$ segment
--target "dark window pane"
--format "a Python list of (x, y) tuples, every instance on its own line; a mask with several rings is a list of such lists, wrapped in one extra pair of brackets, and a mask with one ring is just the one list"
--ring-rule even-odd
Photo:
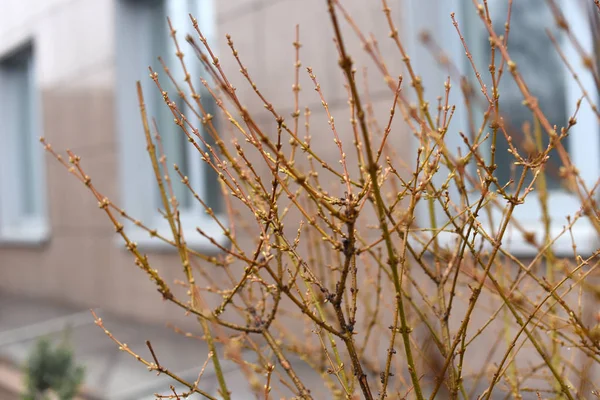
[[(204, 169), (203, 183), (205, 186), (205, 202), (211, 207), (216, 214), (224, 211), (224, 204), (222, 203), (221, 188), (217, 173), (209, 165), (205, 164)], [(217, 107), (211, 94), (204, 90), (201, 98), (202, 104), (207, 113), (216, 117)], [(218, 153), (218, 149), (212, 137), (208, 132), (208, 128), (202, 130), (205, 141)], [(212, 122), (216, 129), (219, 130), (218, 122), (218, 118), (213, 118)]]
[[(553, 16), (545, 0), (513, 1), (508, 42), (508, 51), (532, 94), (537, 98), (541, 109), (552, 125), (557, 125), (558, 133), (568, 122), (565, 83), (567, 77), (565, 67), (546, 32), (548, 28), (558, 40), (562, 42), (561, 34), (555, 26)], [(522, 156), (534, 155), (537, 151), (536, 139), (534, 133), (535, 122), (533, 113), (523, 104), (523, 95), (505, 65), (504, 71), (499, 87), (500, 110), (507, 131), (512, 138), (512, 142)], [(492, 88), (490, 75), (487, 71), (487, 66), (491, 60), (491, 53), (488, 34), (480, 20), (471, 25), (476, 37), (471, 36), (471, 43), (476, 44), (474, 51), (478, 66), (490, 93)], [(503, 134), (499, 131), (497, 141), (496, 162), (497, 166), (496, 175), (502, 185), (512, 178), (516, 181), (521, 177), (522, 167), (514, 167), (514, 156), (507, 152), (508, 144)], [(502, 0), (495, 0), (489, 2), (495, 33), (503, 36), (509, 2)], [(552, 151), (545, 170), (549, 189), (556, 189), (560, 187), (558, 173), (561, 163), (556, 151)], [(542, 130), (542, 149), (545, 149), (549, 141), (548, 134)], [(496, 50), (496, 67), (499, 67), (502, 59), (500, 52)], [(525, 184), (530, 183), (533, 176), (529, 171)], [(526, 134), (524, 127), (528, 123), (530, 135)], [(564, 139), (563, 144), (568, 151), (568, 140)]]

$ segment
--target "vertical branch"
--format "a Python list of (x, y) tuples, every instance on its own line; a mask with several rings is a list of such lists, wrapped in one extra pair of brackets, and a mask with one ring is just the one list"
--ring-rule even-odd
[[(173, 235), (190, 289), (192, 309), (198, 309), (200, 300), (199, 295), (196, 289), (195, 281), (191, 269), (188, 254), (182, 232), (178, 213), (174, 215), (168, 198), (160, 172), (160, 168), (150, 130), (147, 117), (141, 83), (138, 80), (137, 87), (138, 99), (142, 117), (142, 121), (147, 144), (148, 151), (159, 188), (161, 199), (166, 212), (166, 216)], [(222, 395), (225, 400), (229, 400), (230, 396), (216, 349), (208, 321), (203, 318), (198, 318), (204, 331), (209, 349), (213, 354), (213, 364)], [(183, 128), (183, 120), (177, 118), (176, 123)]]
[[(339, 65), (345, 74), (350, 87), (358, 118), (368, 163), (367, 167), (375, 199), (380, 228), (385, 241), (387, 251), (388, 261), (392, 271), (401, 323), (401, 329), (409, 371), (417, 399), (422, 400), (423, 398), (415, 363), (413, 358), (409, 335), (410, 330), (408, 327), (403, 303), (400, 274), (398, 270), (400, 261), (395, 253), (390, 231), (387, 225), (385, 207), (378, 180), (378, 166), (375, 162), (375, 158), (366, 124), (365, 115), (352, 71), (352, 60), (346, 53), (345, 45), (337, 19), (333, 0), (328, 0), (328, 10), (333, 26), (340, 53)], [(373, 399), (368, 382), (356, 353), (351, 358), (364, 395), (368, 399)]]

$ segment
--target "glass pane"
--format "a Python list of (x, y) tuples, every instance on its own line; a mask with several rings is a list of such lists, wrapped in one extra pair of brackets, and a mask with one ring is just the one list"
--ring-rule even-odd
[[(148, 108), (155, 119), (161, 138), (167, 161), (168, 170), (172, 183), (174, 192), (179, 202), (181, 209), (191, 208), (195, 205), (193, 195), (181, 182), (178, 174), (172, 166), (176, 163), (183, 174), (190, 178), (190, 182), (197, 192), (215, 212), (220, 212), (222, 208), (220, 197), (220, 188), (218, 184), (217, 175), (210, 167), (199, 161), (200, 155), (188, 141), (184, 132), (173, 122), (174, 116), (156, 88), (153, 87), (147, 97)], [(175, 55), (175, 49), (170, 36), (166, 19), (169, 2), (162, 0), (147, 3), (146, 10), (149, 22), (149, 26), (146, 30), (147, 35), (142, 39), (148, 47), (149, 58), (148, 62), (159, 75), (160, 83), (163, 90), (168, 92), (171, 100), (176, 102), (180, 110), (186, 115), (187, 108), (183, 100), (179, 98), (174, 86), (164, 72), (161, 63), (156, 59), (159, 55), (167, 64), (184, 90), (188, 88), (182, 80), (179, 62)], [(215, 116), (217, 110), (213, 100), (209, 93), (202, 93), (203, 104), (207, 111)], [(187, 113), (191, 123), (198, 127), (204, 138), (214, 147), (214, 143), (202, 126), (191, 114)], [(199, 65), (193, 65), (194, 61), (199, 64), (192, 52), (186, 58), (189, 68), (195, 77), (200, 71)], [(179, 29), (180, 46), (189, 51), (183, 39), (183, 29)], [(154, 196), (157, 205), (162, 205), (162, 200), (159, 193), (156, 189)], [(203, 85), (198, 80), (195, 89), (204, 92)], [(187, 2), (187, 7), (192, 9), (196, 2)], [(197, 144), (203, 147), (198, 139)], [(215, 118), (212, 123), (217, 123)]]
[[(159, 117), (163, 120), (157, 123), (160, 133), (170, 178), (171, 178), (173, 190), (181, 208), (187, 208), (191, 206), (192, 199), (192, 195), (187, 187), (182, 183), (179, 175), (172, 165), (176, 164), (184, 175), (189, 176), (190, 171), (187, 153), (189, 151), (188, 146), (193, 146), (188, 141), (183, 131), (173, 122), (174, 118), (171, 112), (165, 104), (161, 104), (162, 108), (168, 112), (168, 116), (163, 111)], [(176, 101), (181, 108), (182, 100)]]
[[(203, 180), (205, 187), (205, 200), (215, 213), (219, 213), (225, 210), (221, 200), (221, 187), (219, 182), (217, 173), (207, 164), (203, 162), (204, 173)], [(206, 112), (216, 117), (218, 109), (212, 96), (207, 90), (203, 90), (201, 96), (202, 103)], [(218, 153), (218, 148), (210, 134), (207, 131), (207, 129), (203, 129), (203, 136), (206, 142)], [(213, 118), (212, 122), (216, 129), (219, 130), (218, 123), (218, 118)]]
[(30, 79), (31, 57), (29, 52), (26, 54), (19, 55), (19, 59), (14, 61), (16, 62), (10, 66), (12, 70), (11, 77), (15, 89), (14, 94), (14, 99), (17, 113), (16, 118), (17, 123), (15, 132), (17, 135), (18, 157), (17, 171), (20, 181), (18, 187), (20, 191), (20, 196), (21, 216), (26, 217), (34, 216), (37, 212), (36, 207), (35, 191), (36, 179), (34, 168), (34, 150), (37, 145), (33, 140), (33, 126), (32, 122), (33, 114), (33, 92), (34, 88)]
[[(567, 124), (568, 120), (565, 88), (566, 70), (549, 37), (546, 32), (548, 28), (561, 44), (563, 38), (554, 23), (553, 15), (545, 0), (513, 1), (508, 42), (508, 51), (531, 92), (538, 100), (540, 107), (552, 125), (557, 125), (558, 131)], [(523, 96), (505, 65), (503, 74), (499, 87), (500, 111), (513, 144), (524, 158), (537, 152), (534, 130), (535, 123), (533, 114), (523, 103)], [(469, 25), (468, 43), (490, 94), (492, 85), (488, 66), (491, 60), (491, 53), (488, 34), (483, 24), (475, 14), (474, 10), (468, 10), (475, 20)], [(518, 182), (523, 168), (514, 166), (515, 158), (507, 152), (508, 146), (506, 139), (499, 131), (497, 140), (496, 163), (498, 167), (496, 173), (501, 184), (505, 184), (511, 178)], [(488, 2), (495, 32), (499, 35), (504, 35), (506, 18), (508, 10), (508, 2), (504, 0), (492, 0)], [(561, 186), (558, 174), (561, 163), (556, 151), (552, 151), (545, 170), (549, 189), (557, 189)], [(542, 149), (546, 148), (549, 140), (546, 132), (542, 130)], [(496, 67), (499, 67), (502, 59), (500, 53), (496, 50)], [(526, 184), (530, 183), (533, 175), (529, 171)], [(470, 1), (466, 1), (466, 8), (473, 8)], [(563, 144), (568, 151), (568, 140), (564, 139)], [(478, 84), (473, 78), (473, 83), (478, 89)]]
[[(181, 181), (178, 173), (173, 169), (173, 164), (177, 164), (184, 176), (190, 174), (188, 155), (188, 147), (193, 145), (187, 141), (187, 138), (181, 128), (174, 123), (174, 117), (171, 111), (156, 88), (153, 88), (152, 97), (154, 115), (161, 138), (166, 158), (166, 162), (174, 193), (179, 203), (181, 210), (192, 206), (193, 196)], [(164, 2), (158, 2), (154, 8), (151, 38), (152, 65), (155, 71), (158, 72), (162, 89), (168, 93), (171, 100), (176, 102), (179, 109), (184, 112), (184, 103), (178, 95), (174, 86), (164, 72), (162, 66), (156, 57), (161, 56), (167, 64), (174, 59), (174, 46), (170, 46), (171, 40), (167, 23)], [(157, 188), (156, 192), (157, 204), (162, 205), (162, 200)], [(172, 68), (177, 68), (177, 65), (169, 65)]]

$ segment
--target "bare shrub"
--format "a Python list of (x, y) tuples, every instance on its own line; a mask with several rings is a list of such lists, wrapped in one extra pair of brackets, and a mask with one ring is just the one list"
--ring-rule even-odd
[[(210, 365), (217, 377), (222, 398), (232, 398), (220, 360), (227, 358), (238, 364), (256, 398), (476, 398), (488, 399), (503, 389), (514, 398), (551, 396), (566, 399), (585, 398), (599, 389), (592, 371), (600, 359), (600, 335), (597, 276), (598, 251), (581, 255), (572, 233), (583, 220), (600, 234), (595, 188), (584, 181), (564, 145), (582, 104), (592, 107), (598, 120), (596, 101), (583, 87), (577, 109), (561, 126), (552, 125), (510, 54), (510, 0), (506, 19), (492, 21), (487, 2), (472, 3), (489, 35), (489, 65), (477, 65), (454, 14), (452, 19), (472, 67), (468, 77), (452, 74), (456, 69), (427, 33), (421, 40), (451, 73), (441, 91), (437, 104), (427, 103), (424, 83), (413, 66), (386, 0), (381, 2), (397, 53), (386, 57), (402, 57), (405, 71), (390, 71), (375, 39), (363, 33), (339, 0), (326, 1), (348, 96), (347, 117), (351, 122), (340, 131), (319, 84), (319, 71), (301, 68), (300, 31), (297, 27), (293, 112), (289, 119), (261, 93), (228, 36), (232, 59), (273, 121), (262, 125), (247, 110), (192, 16), (198, 36), (185, 38), (211, 78), (201, 81), (221, 112), (211, 116), (186, 70), (183, 52), (177, 51), (188, 80), (176, 83), (168, 72), (149, 71), (159, 91), (169, 79), (177, 92), (161, 92), (177, 124), (204, 161), (218, 176), (225, 212), (220, 216), (194, 194), (228, 239), (227, 246), (198, 227), (198, 232), (220, 249), (217, 256), (207, 256), (187, 246), (171, 181), (178, 178), (193, 192), (193, 187), (177, 166), (178, 177), (169, 177), (160, 137), (145, 110), (143, 93), (138, 83), (139, 101), (148, 151), (162, 198), (163, 213), (172, 235), (164, 236), (103, 196), (86, 174), (79, 157), (71, 152), (63, 159), (42, 139), (47, 149), (92, 192), (141, 268), (155, 284), (163, 298), (178, 305), (200, 322), (210, 354), (196, 382), (187, 382), (163, 365), (148, 343), (153, 359), (143, 359), (117, 340), (96, 315), (96, 321), (117, 344), (154, 371), (165, 374), (208, 399), (216, 398), (202, 389), (202, 374)], [(123, 229), (127, 219), (177, 250), (186, 279), (187, 298), (178, 297)], [(352, 40), (361, 44), (389, 88), (389, 114), (381, 120), (369, 99), (368, 84), (356, 70), (347, 44)], [(552, 178), (582, 206), (562, 224), (562, 231), (553, 234), (548, 208), (550, 161), (558, 165)], [(529, 122), (512, 128), (503, 114), (501, 90), (504, 80), (516, 84)], [(327, 116), (328, 127), (313, 126), (310, 109), (299, 104), (300, 78), (306, 72)], [(579, 47), (556, 3), (548, 1), (557, 27), (579, 51), (595, 81), (599, 82), (596, 58)], [(542, 215), (537, 232), (515, 218), (515, 210), (534, 200)], [(501, 181), (498, 173), (500, 152), (511, 155), (512, 177)], [(393, 141), (399, 137), (419, 143), (415, 153), (405, 157)], [(511, 241), (524, 241), (533, 249), (530, 258), (517, 257), (509, 246)], [(470, 132), (460, 132), (453, 118), (460, 107), (470, 116)], [(564, 258), (554, 253), (554, 242), (565, 237), (572, 241), (572, 253)], [(191, 116), (182, 114), (174, 99), (178, 96), (203, 124), (194, 127)], [(554, 35), (548, 32), (563, 63), (570, 65)], [(336, 158), (332, 163), (320, 150), (334, 145)], [(463, 103), (450, 104), (450, 93), (461, 90)], [(447, 138), (451, 135), (461, 138), (461, 151)], [(352, 29), (356, 35), (343, 35), (341, 26)], [(187, 397), (174, 391), (173, 398)]]

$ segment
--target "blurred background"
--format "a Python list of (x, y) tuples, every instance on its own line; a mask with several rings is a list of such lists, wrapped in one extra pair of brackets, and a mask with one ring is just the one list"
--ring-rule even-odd
[[(15, 399), (25, 390), (23, 367), (42, 338), (50, 338), (53, 344), (69, 343), (76, 364), (86, 367), (80, 399), (153, 399), (156, 392), (168, 394), (169, 379), (149, 372), (131, 356), (120, 351), (94, 322), (89, 309), (93, 308), (113, 335), (146, 357), (151, 357), (145, 342), (150, 339), (162, 363), (193, 382), (208, 354), (203, 342), (185, 337), (179, 331), (201, 334), (195, 320), (162, 299), (145, 274), (138, 269), (90, 191), (44, 150), (38, 139), (43, 135), (58, 153), (68, 148), (81, 157), (83, 168), (101, 194), (130, 212), (131, 216), (159, 230), (167, 229), (157, 209), (160, 205), (147, 156), (134, 83), (141, 80), (150, 113), (156, 117), (169, 160), (179, 164), (200, 196), (219, 213), (221, 204), (214, 178), (182, 135), (168, 134), (178, 128), (149, 76), (148, 66), (162, 72), (157, 56), (163, 57), (177, 79), (183, 79), (165, 18), (171, 16), (196, 85), (204, 72), (182, 37), (193, 30), (186, 15), (191, 12), (218, 55), (231, 55), (223, 35), (231, 33), (239, 53), (262, 92), (286, 116), (293, 112), (294, 42), (296, 24), (300, 24), (303, 65), (313, 67), (333, 113), (345, 108), (347, 100), (324, 0), (0, 0), (0, 399)], [(525, 30), (536, 24), (538, 1), (516, 2), (515, 31), (521, 29), (537, 53), (524, 49), (522, 54), (548, 59), (523, 58), (517, 62), (534, 79), (541, 80), (539, 95), (562, 125), (569, 114), (567, 90), (558, 83), (552, 91), (543, 92), (543, 82), (563, 79), (566, 75), (544, 34), (538, 41)], [(424, 1), (429, 7), (418, 8), (420, 2), (407, 0), (403, 12), (398, 1), (392, 1), (393, 15), (403, 30), (417, 66), (435, 79), (436, 89), (426, 93), (433, 99), (442, 92), (446, 72), (431, 66), (436, 63), (418, 43), (417, 32), (449, 23), (450, 3), (460, 9), (472, 1)], [(350, 0), (343, 2), (363, 31), (375, 33), (393, 76), (402, 73), (402, 61), (396, 52), (392, 53), (385, 19), (378, 1)], [(177, 255), (131, 222), (125, 228), (168, 282), (183, 278)], [(231, 73), (241, 99), (260, 123), (273, 124), (272, 119), (239, 74), (233, 58), (222, 65)], [(174, 187), (191, 230), (197, 225), (218, 237), (219, 232), (181, 185)], [(382, 117), (389, 114), (390, 90), (371, 64), (368, 70), (372, 103)], [(488, 35), (474, 25), (465, 29), (473, 43), (473, 55), (485, 61)], [(311, 106), (316, 121), (326, 121), (319, 101), (311, 89), (302, 91), (301, 104)], [(246, 385), (234, 364), (225, 362), (224, 368), (234, 384), (231, 389), (243, 399)], [(187, 235), (191, 247), (213, 255), (218, 250), (200, 235)], [(203, 378), (203, 389), (216, 395), (217, 385), (209, 370)], [(368, 64), (358, 42), (350, 44), (357, 65)], [(518, 88), (506, 87), (505, 96), (520, 106)], [(456, 36), (447, 50), (464, 56)], [(517, 127), (523, 118), (508, 106)], [(399, 148), (400, 154), (411, 154), (411, 144)], [(534, 67), (546, 64), (543, 74)], [(395, 140), (407, 142), (408, 134)], [(165, 90), (174, 90), (165, 80)], [(508, 178), (508, 168), (499, 172)], [(307, 89), (311, 83), (303, 77)]]
[[(92, 194), (41, 146), (38, 139), (43, 136), (59, 154), (69, 149), (81, 157), (83, 167), (101, 194), (129, 211), (131, 216), (159, 229), (166, 229), (158, 211), (159, 199), (150, 169), (134, 83), (141, 80), (150, 114), (156, 117), (169, 159), (177, 162), (190, 177), (196, 190), (218, 212), (220, 205), (213, 176), (208, 173), (183, 135), (168, 135), (177, 128), (149, 76), (148, 65), (163, 74), (157, 57), (162, 56), (178, 80), (182, 77), (165, 18), (170, 15), (198, 88), (202, 69), (182, 37), (193, 31), (187, 15), (192, 12), (217, 54), (231, 54), (224, 36), (231, 33), (245, 63), (265, 94), (285, 112), (293, 107), (294, 47), (296, 23), (307, 28), (302, 31), (303, 43), (310, 51), (311, 64), (318, 69), (334, 110), (345, 105), (345, 97), (324, 1), (257, 0), (0, 0), (0, 197), (0, 399), (14, 399), (25, 390), (23, 368), (42, 337), (56, 344), (66, 341), (71, 348), (77, 365), (85, 366), (82, 399), (150, 399), (169, 390), (170, 379), (149, 372), (131, 356), (120, 351), (94, 322), (89, 310), (93, 308), (113, 334), (143, 356), (151, 357), (144, 341), (150, 340), (162, 363), (193, 382), (208, 353), (204, 344), (175, 332), (174, 327), (193, 334), (201, 333), (196, 321), (163, 300), (145, 274), (138, 269)], [(130, 223), (125, 228), (168, 282), (183, 278), (177, 254)], [(175, 190), (189, 223), (214, 231), (190, 195), (176, 185)], [(237, 92), (260, 122), (270, 120), (261, 104), (254, 101), (248, 84)], [(216, 252), (213, 246), (197, 234), (186, 236), (191, 246), (208, 254)], [(245, 383), (236, 377), (237, 369), (225, 362), (224, 368), (232, 379), (234, 391), (243, 398)], [(208, 370), (201, 382), (205, 391), (216, 393), (216, 383)], [(316, 118), (322, 115), (318, 98), (312, 97)], [(380, 6), (366, 8), (381, 21)], [(224, 68), (238, 75), (232, 58)], [(377, 26), (367, 13), (360, 23)], [(173, 89), (164, 78), (165, 90)], [(374, 100), (383, 96), (380, 88)]]

